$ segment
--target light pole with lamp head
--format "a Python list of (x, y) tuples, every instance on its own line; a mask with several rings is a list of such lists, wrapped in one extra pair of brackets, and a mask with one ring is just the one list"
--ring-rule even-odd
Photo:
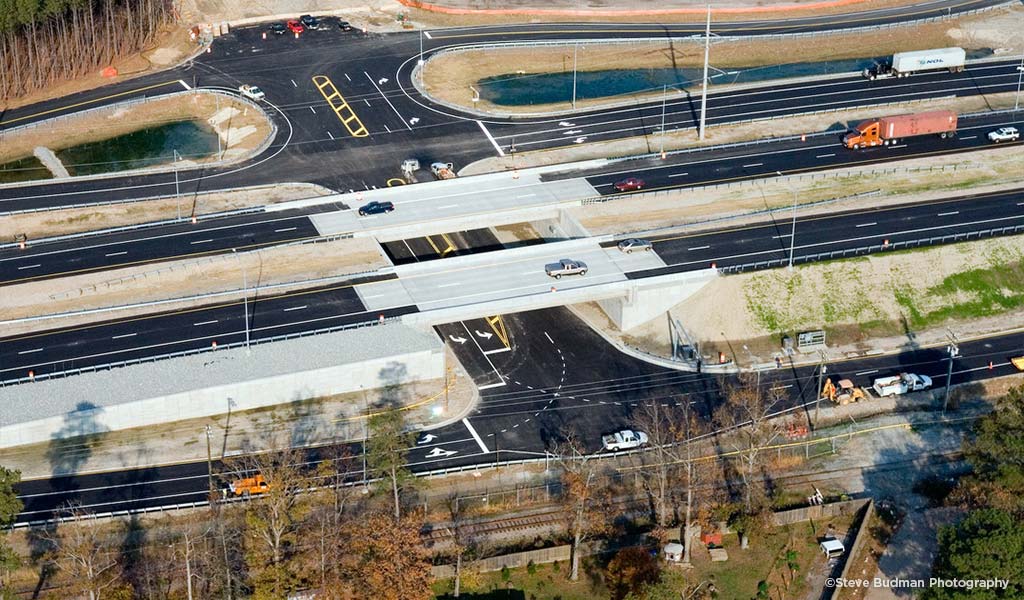
[[(791, 240), (788, 264), (788, 270), (792, 271), (793, 267), (795, 243), (796, 212), (797, 204), (797, 193), (787, 180), (786, 187), (793, 193), (792, 217), (791, 236), (790, 234)], [(781, 171), (776, 171), (776, 174), (780, 177), (785, 177)]]
[(1020, 102), (1020, 94), (1021, 90), (1022, 78), (1024, 78), (1024, 56), (1022, 56), (1021, 61), (1021, 65), (1016, 68), (1018, 71), (1018, 82), (1017, 89), (1015, 97), (1015, 102), (1014, 109), (1015, 111), (1019, 110)]

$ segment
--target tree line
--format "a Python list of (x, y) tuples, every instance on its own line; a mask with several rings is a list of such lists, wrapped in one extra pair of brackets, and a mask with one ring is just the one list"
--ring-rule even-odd
[(159, 30), (173, 20), (173, 4), (168, 0), (0, 0), (0, 101), (10, 100), (98, 70), (118, 60), (144, 49), (153, 41)]

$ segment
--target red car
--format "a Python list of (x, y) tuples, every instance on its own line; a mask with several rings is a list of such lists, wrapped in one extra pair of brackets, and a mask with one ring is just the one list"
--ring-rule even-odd
[(304, 32), (305, 29), (301, 22), (297, 20), (288, 20), (286, 24), (288, 29), (294, 33), (298, 34)]
[(645, 182), (639, 178), (631, 177), (615, 183), (614, 187), (617, 191), (622, 192), (640, 190), (645, 186)]

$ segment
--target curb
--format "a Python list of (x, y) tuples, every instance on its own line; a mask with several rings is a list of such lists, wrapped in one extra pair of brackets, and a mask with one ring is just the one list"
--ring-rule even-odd
[[(599, 16), (603, 17), (624, 16), (650, 16), (698, 14), (703, 15), (709, 13), (707, 8), (673, 8), (640, 10), (618, 9), (556, 9), (534, 8), (510, 9), (454, 8), (417, 0), (397, 0), (406, 7), (444, 14), (455, 15), (536, 15), (559, 16)], [(710, 9), (711, 14), (730, 14), (788, 12), (813, 10), (866, 3), (869, 0), (828, 0), (804, 5), (794, 4), (786, 4), (778, 6), (724, 7)]]

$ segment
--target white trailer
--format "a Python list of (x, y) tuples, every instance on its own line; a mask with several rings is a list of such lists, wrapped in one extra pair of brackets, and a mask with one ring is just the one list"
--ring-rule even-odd
[(964, 71), (966, 62), (966, 53), (964, 49), (956, 47), (938, 49), (895, 53), (888, 64), (879, 64), (864, 70), (864, 76), (872, 80), (893, 77), (901, 78), (909, 76), (914, 73), (945, 69), (952, 73)]

